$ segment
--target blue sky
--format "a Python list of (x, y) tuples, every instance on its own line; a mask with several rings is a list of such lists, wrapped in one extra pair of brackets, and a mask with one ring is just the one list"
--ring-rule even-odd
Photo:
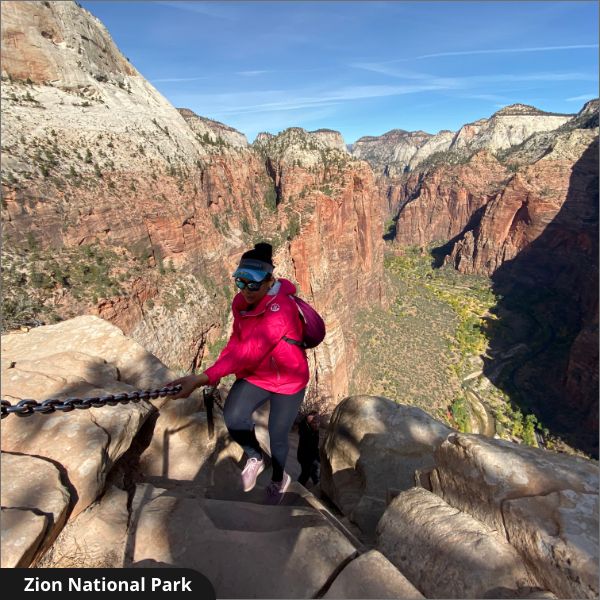
[(530, 104), (546, 111), (576, 113), (587, 100), (598, 96), (598, 2), (568, 2), (497, 2), (313, 1), (211, 2), (175, 1), (102, 2), (84, 0), (81, 4), (104, 23), (123, 54), (175, 107), (183, 107), (241, 130), (252, 141), (259, 131), (277, 132), (295, 125), (309, 130), (328, 128), (340, 131), (348, 144), (365, 135), (380, 135), (392, 129), (419, 130), (435, 133), (486, 117), (512, 102)]

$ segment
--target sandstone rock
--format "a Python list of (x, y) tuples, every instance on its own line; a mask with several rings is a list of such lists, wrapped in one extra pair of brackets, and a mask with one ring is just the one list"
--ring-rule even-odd
[[(511, 314), (500, 321), (500, 328), (516, 318), (513, 309), (521, 293), (534, 295), (542, 286), (553, 292), (529, 310), (544, 314), (544, 322), (549, 324), (555, 337), (575, 340), (571, 349), (566, 346), (560, 355), (555, 344), (547, 344), (545, 349), (512, 365), (512, 378), (530, 406), (550, 431), (593, 457), (597, 457), (597, 408), (598, 388), (597, 369), (585, 368), (597, 355), (598, 228), (597, 205), (597, 135), (598, 101), (594, 101), (576, 116), (547, 114), (523, 105), (508, 106), (491, 117), (463, 126), (447, 151), (437, 152), (408, 167), (415, 170), (396, 177), (381, 177), (379, 183), (387, 194), (389, 218), (396, 218), (395, 237), (399, 253), (404, 245), (425, 247), (435, 242), (440, 256), (449, 252), (446, 261), (461, 272), (490, 275), (499, 301), (496, 311), (499, 315), (506, 307)], [(522, 341), (517, 335), (514, 341), (491, 335), (489, 356), (495, 357)], [(499, 372), (497, 361), (486, 360), (485, 370)], [(493, 378), (493, 384), (504, 389), (500, 378)], [(431, 140), (418, 149), (423, 152)]]
[(47, 528), (48, 517), (36, 513), (31, 510), (15, 508), (8, 508), (2, 507), (0, 519), (1, 531), (1, 568), (10, 568), (25, 567), (29, 566), (45, 535)]
[(347, 147), (341, 134), (342, 133), (329, 129), (319, 129), (309, 132), (311, 137), (321, 144), (328, 148), (336, 149), (343, 153), (347, 153)]
[(403, 492), (394, 499), (379, 522), (377, 547), (427, 598), (496, 598), (498, 592), (510, 591), (510, 597), (516, 597), (520, 589), (536, 586), (517, 551), (502, 537), (477, 520), (449, 506), (439, 497), (421, 488), (415, 488)]
[(359, 138), (353, 145), (352, 154), (356, 157), (367, 161), (378, 172), (393, 176), (402, 174), (417, 152), (431, 140), (433, 136), (422, 131), (410, 132), (396, 129), (379, 136), (367, 136)]
[(598, 395), (593, 392), (598, 389), (598, 370), (596, 366), (598, 362), (598, 315), (594, 314), (589, 323), (584, 324), (571, 346), (567, 371), (566, 392), (568, 405), (574, 410), (583, 413), (583, 424), (592, 437), (598, 430)]
[[(57, 468), (49, 462), (35, 457), (1, 452), (1, 506), (7, 509), (19, 509), (7, 514), (7, 523), (11, 523), (10, 528), (4, 531), (4, 520), (2, 526), (3, 546), (5, 542), (13, 549), (6, 555), (11, 556), (9, 560), (15, 566), (29, 566), (30, 561), (49, 547), (65, 523), (70, 502), (69, 493), (62, 483), (60, 474)], [(21, 547), (24, 554), (16, 559), (14, 554), (19, 546), (15, 532), (22, 527), (34, 530), (31, 545)], [(41, 537), (37, 533), (40, 523), (38, 516), (43, 516), (45, 525)], [(28, 525), (17, 523), (20, 516)]]
[(396, 229), (395, 241), (402, 246), (418, 245), (423, 247), (434, 241), (449, 240), (469, 229), (475, 224), (474, 218), (489, 201), (494, 198), (506, 180), (507, 174), (506, 168), (490, 154), (483, 149), (468, 161), (457, 164), (442, 162), (424, 175), (420, 170), (416, 170), (397, 183), (390, 181), (393, 207), (399, 211)]
[(314, 597), (340, 565), (354, 555), (355, 548), (320, 515), (311, 509), (283, 506), (267, 506), (211, 500), (193, 500), (171, 496), (167, 492), (144, 485), (137, 487), (132, 510), (132, 522), (136, 528), (132, 559), (134, 566), (151, 565), (156, 562), (196, 569), (207, 575), (214, 586), (218, 597), (235, 598), (247, 598), (249, 593), (259, 598), (291, 598)]
[(507, 148), (519, 145), (535, 133), (554, 130), (573, 119), (573, 115), (562, 115), (546, 113), (533, 107), (522, 105), (514, 105), (503, 108), (488, 119), (481, 119), (475, 122), (463, 125), (456, 133), (445, 130), (433, 136), (422, 131), (410, 132), (399, 130), (393, 130), (381, 136), (368, 136), (358, 139), (353, 146), (352, 155), (368, 161), (376, 171), (391, 177), (397, 177), (410, 170), (414, 170), (420, 165), (424, 165), (429, 157), (439, 152), (449, 152), (448, 161), (456, 160), (462, 155), (467, 156), (484, 149), (494, 154)]
[(522, 446), (511, 442), (472, 435), (453, 434), (434, 451), (436, 465), (433, 492), (441, 496), (451, 505), (474, 516), (507, 538), (505, 526), (507, 516), (502, 512), (506, 501), (518, 498), (543, 496), (563, 490), (571, 490), (585, 494), (598, 494), (598, 468), (593, 462), (581, 458), (557, 454), (534, 448)]
[(350, 562), (336, 578), (323, 598), (352, 598), (361, 599), (374, 598), (381, 599), (388, 598), (392, 599), (399, 598), (421, 598), (425, 597), (377, 550), (371, 550)]
[(527, 561), (539, 581), (562, 598), (597, 598), (599, 594), (598, 577), (599, 548), (598, 539), (598, 518), (599, 510), (597, 494), (585, 494), (571, 490), (563, 490), (546, 495), (519, 498), (505, 501), (503, 511), (508, 537), (511, 543)]
[(447, 437), (451, 430), (416, 407), (402, 406), (382, 397), (356, 396), (346, 399), (337, 406), (332, 418), (323, 449), (321, 488), (328, 497), (366, 533), (374, 531), (374, 526), (385, 509), (388, 490), (405, 490), (415, 486), (415, 471), (425, 470), (434, 466), (433, 450)]
[[(174, 416), (163, 408), (152, 433), (152, 438), (149, 445), (140, 457), (140, 469), (145, 477), (161, 477), (179, 481), (191, 481), (199, 479), (202, 468), (213, 468), (206, 462), (215, 458), (212, 454), (216, 447), (220, 436), (224, 434), (225, 429), (221, 418), (216, 415), (214, 437), (210, 439), (208, 433), (207, 416), (205, 412), (197, 412), (179, 417)], [(167, 409), (171, 407), (168, 403)]]
[(462, 148), (467, 148), (472, 151), (485, 148), (494, 153), (505, 148), (519, 145), (533, 134), (540, 132), (554, 130), (572, 119), (574, 115), (570, 114), (554, 114), (545, 112), (530, 106), (517, 104), (505, 107), (497, 112), (488, 119), (482, 119), (474, 123), (465, 125), (458, 131), (449, 150), (458, 150)]
[(333, 161), (344, 162), (352, 159), (347, 151), (346, 146), (340, 133), (332, 130), (318, 130), (310, 132), (298, 127), (289, 127), (276, 136), (268, 134), (258, 134), (252, 146), (262, 154), (268, 156), (271, 160), (304, 167), (321, 167), (324, 155)]
[[(503, 190), (487, 204), (481, 218), (481, 223), (476, 232), (477, 239), (471, 255), (467, 254), (458, 247), (453, 252), (453, 260), (461, 272), (494, 273), (504, 261), (512, 259), (541, 236), (550, 223), (565, 229), (566, 234), (572, 236), (571, 228), (581, 229), (590, 217), (590, 204), (593, 200), (586, 188), (586, 180), (591, 180), (597, 170), (589, 160), (578, 168), (578, 179), (572, 181), (573, 166), (585, 153), (596, 138), (596, 132), (587, 129), (564, 132), (556, 135), (545, 146), (545, 151), (539, 160), (522, 167), (516, 176), (511, 179)], [(547, 239), (545, 243), (548, 252), (555, 252), (552, 245), (556, 243)], [(567, 200), (569, 209), (559, 214)], [(561, 245), (567, 242), (559, 238)]]
[[(366, 163), (350, 160), (347, 154), (326, 148), (311, 149), (310, 140), (302, 130), (288, 130), (272, 139), (263, 149), (271, 162), (275, 186), (279, 192), (281, 213), (297, 217), (301, 233), (290, 241), (287, 250), (274, 256), (278, 272), (298, 283), (301, 297), (311, 302), (323, 317), (328, 328), (324, 343), (308, 353), (311, 370), (314, 374), (306, 397), (321, 399), (322, 409), (331, 410), (348, 392), (349, 381), (357, 355), (352, 339), (356, 311), (363, 307), (385, 303), (382, 281), (383, 264), (382, 209), (371, 170)], [(291, 164), (287, 153), (293, 154), (296, 161), (316, 161), (313, 171)], [(330, 248), (332, 252), (321, 252), (322, 248)], [(352, 302), (344, 302), (343, 298), (352, 298)], [(371, 281), (370, 285), (364, 286), (363, 281)], [(357, 234), (348, 235), (350, 229)]]
[[(542, 314), (553, 338), (569, 340), (565, 345), (545, 343), (541, 350), (508, 365), (522, 395), (542, 418), (545, 426), (594, 458), (598, 457), (598, 387), (597, 368), (585, 368), (598, 354), (597, 322), (598, 260), (597, 129), (563, 127), (550, 138), (541, 140), (537, 149), (538, 137), (533, 135), (527, 143), (535, 146), (506, 158), (519, 169), (500, 194), (488, 202), (482, 212), (479, 225), (455, 244), (449, 261), (461, 272), (491, 274), (499, 301), (495, 311), (502, 319), (501, 324), (511, 324), (520, 313), (535, 327), (530, 315)], [(504, 341), (501, 336), (492, 336), (489, 355), (494, 356), (524, 340), (517, 329)], [(544, 288), (548, 293), (542, 298), (532, 300), (527, 308), (518, 308), (520, 295), (535, 298), (537, 290)], [(486, 368), (494, 369), (493, 361), (487, 360)]]
[[(30, 361), (48, 357), (59, 351), (80, 353), (96, 359), (93, 365), (86, 365), (84, 370), (87, 376), (88, 368), (94, 379), (107, 373), (112, 367), (102, 367), (97, 361), (109, 363), (118, 370), (118, 379), (124, 383), (139, 389), (151, 389), (176, 377), (159, 360), (153, 356), (139, 344), (123, 335), (122, 331), (98, 317), (88, 316), (81, 316), (56, 324), (32, 329), (27, 334), (13, 333), (2, 336), (2, 363)], [(159, 408), (164, 402), (164, 398), (152, 402)], [(52, 365), (52, 369), (57, 369), (60, 374), (61, 367)], [(72, 357), (74, 361), (82, 360), (78, 357)], [(89, 383), (95, 383), (93, 378)]]
[(67, 523), (49, 551), (35, 565), (39, 568), (119, 568), (123, 567), (128, 535), (129, 512), (127, 507), (128, 493), (111, 485), (99, 500)]
[[(103, 489), (106, 476), (116, 460), (125, 452), (151, 410), (148, 404), (139, 404), (123, 406), (92, 408), (84, 412), (56, 413), (49, 415), (34, 415), (23, 420), (13, 416), (2, 421), (2, 451), (19, 452), (48, 458), (60, 464), (65, 470), (71, 494), (76, 501), (71, 515), (75, 516), (93, 502)], [(101, 388), (86, 387), (85, 392), (91, 396), (135, 390), (130, 386), (108, 382)]]
[(64, 393), (74, 388), (91, 387), (101, 387), (106, 381), (117, 381), (119, 377), (119, 372), (117, 368), (100, 358), (91, 356), (81, 352), (65, 351), (50, 354), (33, 360), (11, 360), (11, 355), (2, 359), (4, 381), (3, 392), (4, 396), (25, 398), (38, 396), (41, 388), (46, 387), (45, 393), (49, 398), (54, 394)]
[[(60, 471), (51, 463), (36, 457), (1, 452), (1, 482), (0, 486), (1, 494), (1, 506), (9, 508), (34, 509), (47, 515), (55, 528), (60, 529), (64, 521), (69, 503), (69, 494), (61, 482)], [(27, 476), (23, 477), (24, 472)]]
[(443, 130), (430, 138), (421, 146), (417, 150), (408, 163), (408, 169), (413, 170), (421, 163), (427, 160), (430, 156), (440, 152), (444, 152), (448, 150), (456, 133), (448, 130)]
[[(16, 400), (28, 397), (39, 401), (52, 397), (87, 397), (145, 389), (157, 389), (174, 377), (164, 365), (136, 343), (126, 338), (116, 327), (95, 317), (80, 317), (56, 325), (36, 328), (26, 333), (14, 333), (2, 337), (2, 355), (3, 361), (2, 396)], [(25, 418), (11, 417), (1, 421), (3, 451), (25, 453), (51, 459), (63, 466), (74, 503), (73, 517), (90, 505), (102, 491), (107, 473), (115, 462), (127, 449), (153, 408), (147, 401), (124, 405), (108, 406), (67, 413), (56, 412), (48, 415), (35, 415)], [(163, 398), (158, 400), (158, 406), (165, 402)]]
[(245, 148), (249, 145), (246, 136), (233, 128), (214, 120), (199, 116), (189, 109), (180, 108), (179, 111), (196, 135), (208, 139), (213, 143), (217, 145), (223, 145), (223, 144)]

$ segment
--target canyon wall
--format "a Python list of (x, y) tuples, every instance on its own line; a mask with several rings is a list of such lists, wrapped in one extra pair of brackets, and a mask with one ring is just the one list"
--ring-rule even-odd
[[(490, 343), (485, 373), (525, 411), (533, 411), (546, 423), (597, 456), (598, 332), (598, 100), (588, 102), (577, 115), (558, 115), (522, 105), (508, 106), (489, 118), (466, 125), (454, 134), (441, 132), (435, 152), (425, 152), (436, 136), (422, 139), (410, 158), (393, 159), (398, 137), (387, 134), (369, 144), (384, 146), (371, 161), (380, 174), (377, 182), (385, 197), (384, 210), (394, 223), (385, 237), (393, 242), (391, 249), (400, 253), (405, 246), (433, 247), (437, 265), (449, 264), (461, 272), (490, 276), (499, 301), (494, 316), (499, 323), (486, 329)], [(380, 156), (392, 160), (390, 165), (381, 164)]]
[[(300, 283), (300, 293), (322, 311), (330, 328), (328, 338), (312, 357), (317, 393), (333, 402), (345, 394), (353, 357), (347, 340), (355, 310), (382, 297), (378, 285), (362, 286), (365, 280), (379, 281), (382, 251), (380, 206), (369, 166), (351, 158), (339, 133), (326, 130), (300, 133), (298, 140), (280, 139), (291, 151), (306, 138), (315, 146), (310, 165), (283, 161), (276, 169), (268, 152), (249, 146), (244, 135), (229, 126), (172, 106), (122, 55), (99, 20), (73, 2), (3, 2), (2, 7), (2, 184), (5, 258), (6, 319), (2, 328), (27, 327), (83, 314), (95, 314), (115, 324), (174, 369), (196, 368), (215, 358), (228, 332), (229, 306), (234, 291), (230, 276), (242, 252), (261, 239), (273, 243), (279, 273)], [(345, 159), (334, 185), (323, 147)]]

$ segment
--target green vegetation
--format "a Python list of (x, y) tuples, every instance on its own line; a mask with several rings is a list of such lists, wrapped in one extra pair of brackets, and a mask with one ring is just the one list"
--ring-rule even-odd
[(544, 431), (536, 417), (513, 407), (506, 394), (488, 382), (483, 392), (479, 389), (475, 392), (469, 387), (478, 381), (476, 375), (489, 344), (490, 322), (494, 327), (495, 318), (491, 311), (497, 302), (488, 278), (475, 275), (462, 275), (449, 266), (434, 269), (431, 248), (441, 245), (433, 243), (429, 248), (408, 247), (402, 256), (385, 256), (384, 267), (393, 301), (387, 311), (375, 308), (359, 313), (356, 334), (360, 354), (359, 365), (351, 391), (386, 396), (400, 403), (418, 406), (462, 432), (473, 432), (473, 424), (482, 424), (470, 398), (477, 396), (489, 407), (489, 415), (496, 418), (498, 435), (507, 439), (519, 440), (528, 445), (537, 445), (535, 431)]
[(394, 219), (390, 219), (385, 222), (384, 227), (384, 238), (391, 236), (394, 232), (396, 227), (396, 223)]
[(267, 189), (264, 195), (264, 202), (268, 209), (274, 213), (277, 209), (277, 195), (274, 183), (271, 182), (271, 185)]
[(250, 234), (251, 230), (250, 225), (246, 217), (242, 216), (240, 223), (243, 232), (247, 234)]
[(284, 234), (285, 239), (289, 241), (293, 240), (300, 232), (300, 222), (299, 218), (297, 214), (293, 214), (290, 218), (286, 229)]
[[(391, 272), (420, 286), (441, 302), (451, 307), (457, 319), (457, 323), (450, 346), (459, 359), (454, 368), (458, 376), (465, 374), (466, 362), (469, 357), (483, 354), (487, 347), (487, 337), (484, 331), (484, 325), (492, 316), (489, 311), (497, 303), (488, 278), (474, 275), (461, 275), (449, 266), (436, 269), (432, 267), (433, 259), (430, 252), (414, 247), (406, 248), (404, 256), (386, 258), (386, 268)], [(441, 245), (433, 243), (431, 248)]]
[(522, 439), (525, 444), (538, 447), (537, 439), (535, 434), (536, 430), (543, 434), (545, 438), (550, 442), (545, 445), (550, 448), (552, 447), (552, 442), (547, 429), (543, 427), (536, 417), (532, 414), (523, 415), (523, 413), (520, 409), (511, 407), (510, 401), (498, 406), (494, 412), (498, 433), (511, 438)]
[(8, 248), (5, 242), (3, 250), (2, 279), (3, 296), (2, 301), (2, 331), (9, 330), (33, 323), (46, 322), (54, 322), (60, 320), (54, 301), (57, 293), (62, 289), (68, 292), (76, 301), (89, 302), (121, 294), (122, 289), (115, 272), (118, 264), (118, 256), (109, 249), (91, 245), (67, 248), (41, 250), (33, 236), (29, 235), (26, 243), (17, 248)]
[(196, 134), (196, 137), (199, 142), (204, 145), (213, 146), (220, 148), (229, 145), (218, 134), (214, 140), (208, 131), (203, 134)]
[(468, 407), (468, 402), (463, 394), (458, 394), (452, 401), (450, 409), (453, 420), (458, 430), (462, 432), (470, 432), (470, 413)]

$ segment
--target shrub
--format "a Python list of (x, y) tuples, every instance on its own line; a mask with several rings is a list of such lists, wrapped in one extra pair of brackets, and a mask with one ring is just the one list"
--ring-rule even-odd
[(299, 234), (300, 230), (300, 224), (299, 217), (294, 214), (290, 219), (287, 228), (285, 237), (289, 242), (293, 239)]
[(269, 210), (275, 212), (277, 208), (277, 194), (275, 189), (274, 184), (268, 188), (264, 196), (264, 200), (265, 204)]
[(242, 217), (240, 222), (243, 233), (250, 234), (251, 229), (248, 221), (246, 217)]

